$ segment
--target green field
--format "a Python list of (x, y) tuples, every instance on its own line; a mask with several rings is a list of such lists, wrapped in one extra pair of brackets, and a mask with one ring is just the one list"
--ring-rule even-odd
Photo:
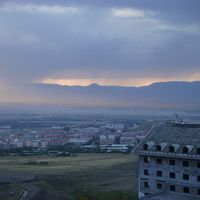
[[(3, 199), (16, 199), (17, 193), (19, 194), (23, 187), (26, 187), (30, 189), (29, 197), (39, 200), (52, 199), (67, 199), (90, 200), (115, 200), (126, 200), (135, 198), (137, 191), (137, 158), (131, 154), (78, 154), (77, 156), (67, 157), (59, 157), (61, 158), (47, 156), (39, 157), (35, 156), (27, 157), (0, 157), (0, 181), (8, 181), (12, 183), (7, 186), (0, 186), (1, 195)], [(26, 165), (30, 161), (37, 161), (48, 162), (48, 165), (43, 166), (41, 165)], [(14, 194), (10, 194), (14, 191)]]

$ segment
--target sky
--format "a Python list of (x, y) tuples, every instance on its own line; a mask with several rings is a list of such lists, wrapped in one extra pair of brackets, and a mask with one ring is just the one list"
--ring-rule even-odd
[(21, 85), (32, 83), (54, 83), (64, 85), (79, 85), (83, 86), (95, 83), (103, 85), (139, 86), (148, 85), (155, 82), (170, 81), (191, 81), (200, 80), (200, 2), (199, 0), (174, 0), (172, 1), (160, 0), (48, 0), (0, 0), (0, 89), (1, 93), (5, 93), (8, 89), (12, 91)]

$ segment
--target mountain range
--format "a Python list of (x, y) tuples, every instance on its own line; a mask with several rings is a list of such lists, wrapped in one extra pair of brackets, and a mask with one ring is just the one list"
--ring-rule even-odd
[(148, 86), (138, 87), (107, 86), (101, 86), (97, 84), (93, 84), (89, 86), (64, 86), (52, 84), (31, 84), (24, 86), (23, 90), (18, 93), (24, 97), (24, 102), (26, 103), (55, 106), (61, 106), (71, 108), (81, 107), (88, 108), (94, 107), (97, 108), (112, 108), (153, 109), (175, 110), (190, 111), (200, 111), (200, 81), (193, 82), (167, 82), (155, 83)]

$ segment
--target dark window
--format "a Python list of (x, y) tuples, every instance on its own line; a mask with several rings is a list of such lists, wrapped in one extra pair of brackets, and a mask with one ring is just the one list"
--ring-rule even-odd
[(200, 154), (200, 148), (197, 148), (197, 154)]
[(200, 176), (197, 176), (197, 181), (200, 182)]
[(157, 175), (158, 177), (162, 177), (162, 171), (157, 171)]
[(175, 152), (175, 148), (173, 146), (169, 146), (168, 150), (170, 151), (168, 152)]
[(197, 168), (200, 168), (200, 162), (197, 162)]
[(188, 154), (189, 151), (187, 147), (183, 147), (182, 149), (182, 153), (187, 154)]
[(183, 187), (183, 193), (189, 193), (189, 187)]
[(147, 181), (144, 182), (144, 187), (147, 188), (149, 187), (149, 182)]
[(189, 180), (189, 174), (183, 174), (183, 180)]
[(149, 163), (150, 160), (149, 157), (144, 157), (144, 163)]
[(197, 192), (198, 195), (200, 195), (200, 189), (198, 189)]
[(145, 169), (144, 171), (144, 175), (149, 175), (149, 171)]
[(183, 161), (183, 167), (189, 167), (189, 161)]
[(176, 190), (175, 185), (170, 185), (170, 191), (175, 191)]
[(169, 177), (175, 179), (176, 178), (176, 174), (174, 172), (170, 172), (169, 176), (171, 176)]
[(160, 145), (156, 145), (156, 151), (161, 151), (161, 146)]
[(157, 189), (162, 189), (163, 186), (162, 183), (157, 183)]
[(148, 150), (148, 144), (144, 144), (143, 146), (143, 150)]
[(157, 164), (162, 164), (162, 159), (160, 158), (157, 159)]
[(174, 166), (175, 164), (175, 160), (169, 160), (169, 164)]

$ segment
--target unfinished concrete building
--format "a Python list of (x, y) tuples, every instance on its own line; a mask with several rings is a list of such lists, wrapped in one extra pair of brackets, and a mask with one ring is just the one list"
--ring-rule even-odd
[(165, 199), (173, 200), (174, 199), (178, 200), (181, 199), (193, 200), (200, 199), (200, 125), (196, 124), (170, 123), (165, 123), (153, 128), (144, 140), (136, 146), (135, 153), (139, 155), (139, 198), (144, 199), (160, 200)]

